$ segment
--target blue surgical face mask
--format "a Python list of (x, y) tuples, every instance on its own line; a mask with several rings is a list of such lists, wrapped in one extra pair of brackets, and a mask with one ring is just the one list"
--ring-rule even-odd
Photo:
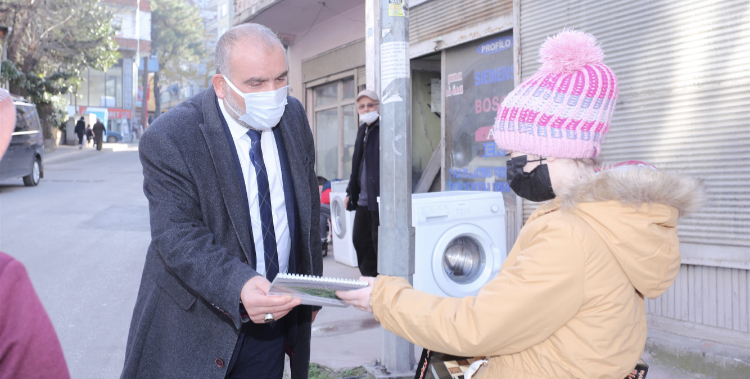
[(287, 102), (288, 85), (273, 91), (249, 93), (243, 93), (236, 87), (224, 76), (224, 78), (229, 87), (244, 98), (245, 102), (245, 114), (241, 114), (236, 110), (227, 102), (227, 106), (236, 114), (240, 116), (239, 119), (252, 127), (259, 130), (270, 129), (277, 125), (284, 113)]

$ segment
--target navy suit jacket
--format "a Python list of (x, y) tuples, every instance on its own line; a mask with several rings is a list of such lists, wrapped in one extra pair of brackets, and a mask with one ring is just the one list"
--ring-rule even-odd
[[(144, 174), (144, 192), (149, 202), (152, 241), (149, 247), (129, 333), (122, 378), (224, 378), (242, 323), (250, 321), (239, 314), (241, 286), (258, 273), (253, 268), (255, 251), (249, 225), (244, 191), (236, 173), (235, 161), (221, 121), (213, 88), (209, 88), (156, 119), (144, 134), (138, 146)], [(312, 135), (303, 106), (294, 98), (288, 97), (288, 104), (278, 127), (288, 163), (283, 175), (285, 191), (288, 206), (295, 206), (290, 223), (296, 271), (302, 274), (322, 275), (322, 259), (318, 228), (320, 205), (317, 180), (314, 170), (315, 151)], [(292, 378), (307, 378), (312, 307), (299, 306), (295, 315), (287, 321), (295, 331)]]

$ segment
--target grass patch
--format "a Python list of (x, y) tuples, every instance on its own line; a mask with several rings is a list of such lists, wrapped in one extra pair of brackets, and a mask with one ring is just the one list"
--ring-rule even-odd
[(308, 379), (364, 379), (371, 378), (367, 372), (363, 367), (359, 367), (340, 370), (334, 370), (322, 365), (311, 362), (308, 375)]

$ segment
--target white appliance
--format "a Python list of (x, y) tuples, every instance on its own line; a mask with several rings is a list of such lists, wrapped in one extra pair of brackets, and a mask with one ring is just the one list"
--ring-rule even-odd
[(356, 252), (352, 240), (352, 233), (355, 211), (347, 211), (345, 201), (348, 181), (339, 181), (337, 182), (332, 182), (332, 189), (330, 193), (332, 234), (333, 238), (333, 251), (334, 259), (338, 262), (353, 267), (358, 267), (358, 262)]
[(413, 278), (414, 288), (441, 296), (462, 297), (476, 295), (481, 287), (496, 276), (507, 255), (506, 250), (505, 211), (502, 192), (449, 191), (412, 195), (412, 223), (415, 228), (415, 272)]

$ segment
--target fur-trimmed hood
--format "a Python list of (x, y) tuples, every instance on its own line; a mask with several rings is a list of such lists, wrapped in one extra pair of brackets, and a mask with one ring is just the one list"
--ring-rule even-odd
[(618, 201), (625, 205), (636, 207), (646, 204), (664, 204), (675, 208), (680, 212), (680, 216), (684, 216), (697, 210), (705, 201), (701, 181), (681, 174), (659, 171), (648, 165), (639, 164), (637, 165), (626, 165), (603, 169), (584, 177), (571, 187), (563, 191), (558, 197), (560, 205), (563, 210), (570, 210), (580, 203), (612, 201)]
[(701, 181), (679, 174), (660, 171), (646, 165), (627, 165), (602, 170), (595, 174), (589, 175), (558, 195), (557, 201), (562, 211), (573, 212), (585, 220), (608, 245), (636, 289), (649, 298), (658, 297), (672, 285), (680, 265), (679, 242), (677, 236), (677, 219), (698, 209), (705, 199)]

